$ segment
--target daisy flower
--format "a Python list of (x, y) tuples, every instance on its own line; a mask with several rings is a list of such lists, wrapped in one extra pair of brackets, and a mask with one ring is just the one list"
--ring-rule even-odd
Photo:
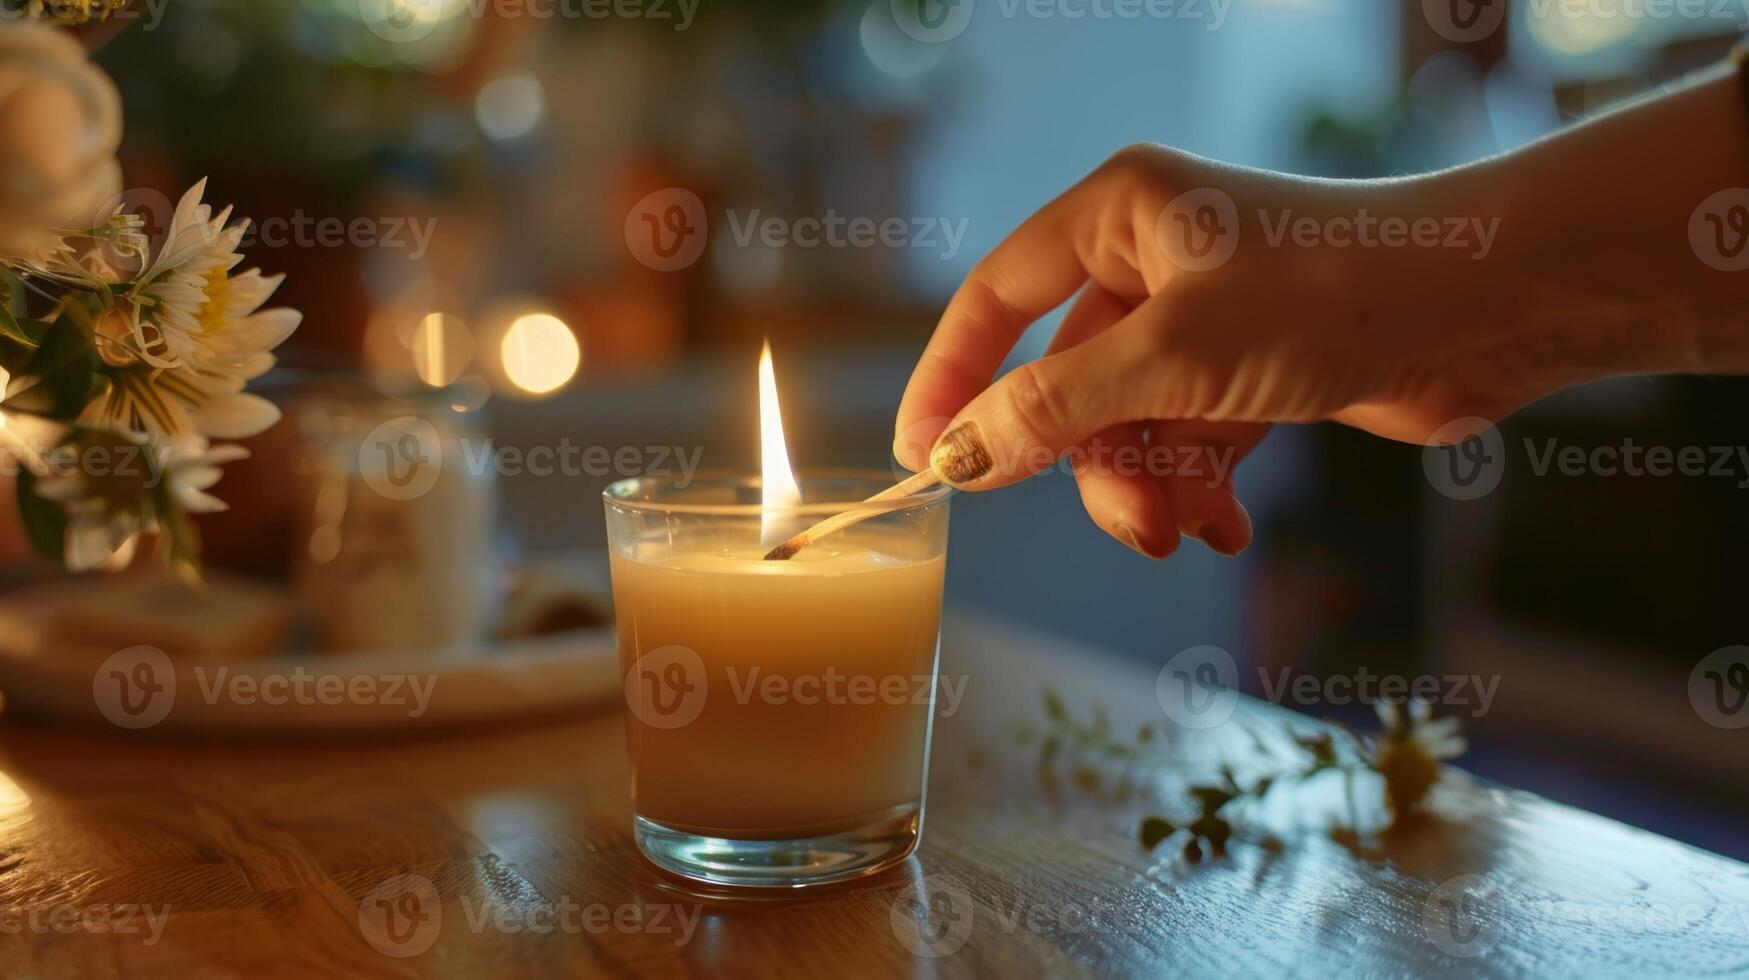
[(289, 308), (262, 309), (284, 276), (263, 276), (257, 268), (232, 275), (242, 257), (236, 250), (248, 222), (227, 225), (230, 208), (216, 213), (203, 201), (204, 178), (180, 200), (163, 246), (151, 259), (116, 313), (99, 324), (100, 352), (111, 368), (107, 390), (88, 407), (81, 420), (89, 424), (167, 435), (195, 432), (223, 438), (242, 438), (264, 430), (280, 418), (278, 411), (268, 400), (243, 392), (244, 384), (268, 370), (275, 361), (270, 353), (297, 328), (302, 315)]
[(1375, 706), (1385, 731), (1373, 741), (1373, 768), (1384, 777), (1387, 798), (1393, 812), (1400, 817), (1419, 805), (1440, 775), (1442, 761), (1462, 755), (1468, 745), (1459, 733), (1459, 720), (1451, 717), (1432, 719), (1432, 706), (1426, 701), (1412, 700), (1406, 714), (1399, 705), (1380, 700)]

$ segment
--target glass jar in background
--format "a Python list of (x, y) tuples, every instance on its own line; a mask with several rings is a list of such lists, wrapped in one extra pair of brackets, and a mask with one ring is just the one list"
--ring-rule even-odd
[(496, 571), (493, 554), (496, 501), (495, 476), (481, 439), (482, 412), (456, 410), (440, 391), (414, 398), (325, 394), (310, 398), (297, 411), (304, 446), (298, 468), (303, 479), (295, 577), (299, 608), (320, 650), (445, 650), (485, 638), (496, 616)]

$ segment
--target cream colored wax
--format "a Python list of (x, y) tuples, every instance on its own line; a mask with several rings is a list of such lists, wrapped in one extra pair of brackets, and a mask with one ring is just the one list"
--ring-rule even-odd
[(692, 553), (651, 561), (614, 554), (612, 576), (622, 674), (633, 669), (645, 653), (676, 645), (696, 652), (706, 680), (696, 717), (677, 727), (657, 727), (626, 711), (635, 808), (641, 816), (692, 833), (721, 837), (774, 838), (836, 833), (916, 809), (922, 801), (945, 559), (914, 560), (891, 557), (848, 534), (839, 543), (806, 549), (788, 562), (761, 561), (762, 549)]

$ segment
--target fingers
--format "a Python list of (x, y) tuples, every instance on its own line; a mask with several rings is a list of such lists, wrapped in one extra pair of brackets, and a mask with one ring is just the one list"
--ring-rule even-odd
[(1232, 557), (1251, 543), (1254, 529), (1247, 511), (1232, 492), (1232, 470), (1261, 440), (1271, 427), (1265, 424), (1238, 422), (1172, 421), (1151, 423), (1148, 434), (1152, 460), (1171, 459), (1171, 471), (1157, 477), (1170, 502), (1178, 533), (1201, 540), (1214, 551)]
[(932, 446), (945, 421), (955, 416), (986, 387), (1026, 327), (1064, 302), (1090, 277), (1117, 295), (1146, 295), (1132, 255), (1116, 243), (1135, 241), (1131, 211), (1113, 203), (1126, 195), (1127, 182), (1113, 179), (1104, 167), (1035, 213), (975, 267), (950, 301), (909, 382), (896, 419), (894, 454), (906, 467), (921, 469), (928, 455), (917, 446)]
[[(1134, 304), (1114, 294), (1096, 282), (1089, 282), (1080, 292), (1046, 350), (1047, 355), (1070, 348), (1103, 331), (1130, 312)], [(908, 469), (917, 470), (927, 465), (929, 452), (952, 419), (952, 415), (917, 416), (905, 421), (896, 432), (893, 451), (896, 459)], [(987, 382), (978, 386), (979, 391), (988, 386)]]
[(928, 462), (948, 483), (965, 490), (988, 490), (1014, 483), (1050, 468), (1065, 450), (1116, 424), (1148, 419), (1148, 388), (1164, 379), (1150, 376), (1150, 365), (1143, 351), (1136, 350), (1136, 333), (1118, 324), (1069, 349), (1018, 366), (969, 402), (932, 448)]
[[(1180, 537), (1167, 492), (1141, 465), (1124, 465), (1145, 458), (1147, 426), (1142, 423), (1125, 423), (1096, 433), (1075, 456), (1074, 472), (1082, 502), (1094, 523), (1125, 545), (1153, 559), (1164, 558), (1177, 548)], [(1132, 305), (1096, 282), (1090, 282), (1077, 298), (1046, 351), (1047, 355), (1069, 349), (1100, 333), (1129, 313)]]
[(1136, 304), (1121, 298), (1096, 282), (1089, 282), (1081, 291), (1045, 350), (1047, 356), (1077, 345), (1109, 327), (1131, 312)]
[(1165, 487), (1140, 466), (1125, 465), (1125, 461), (1145, 459), (1146, 423), (1127, 423), (1100, 431), (1077, 457), (1074, 469), (1080, 495), (1088, 514), (1098, 526), (1132, 549), (1153, 559), (1163, 559), (1177, 549), (1181, 537), (1171, 498)]

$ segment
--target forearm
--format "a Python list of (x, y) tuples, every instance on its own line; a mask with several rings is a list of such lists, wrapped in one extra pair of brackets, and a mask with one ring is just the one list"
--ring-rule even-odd
[(1501, 216), (1499, 246), (1487, 263), (1485, 294), (1477, 298), (1486, 317), (1532, 333), (1535, 355), (1549, 358), (1562, 384), (1625, 373), (1749, 373), (1749, 271), (1729, 271), (1726, 253), (1745, 246), (1730, 220), (1742, 220), (1742, 234), (1749, 234), (1749, 192), (1697, 216), (1697, 208), (1720, 191), (1749, 185), (1749, 124), (1735, 70), (1726, 65), (1671, 91), (1590, 120), (1516, 151), (1454, 172), (1483, 210)]

